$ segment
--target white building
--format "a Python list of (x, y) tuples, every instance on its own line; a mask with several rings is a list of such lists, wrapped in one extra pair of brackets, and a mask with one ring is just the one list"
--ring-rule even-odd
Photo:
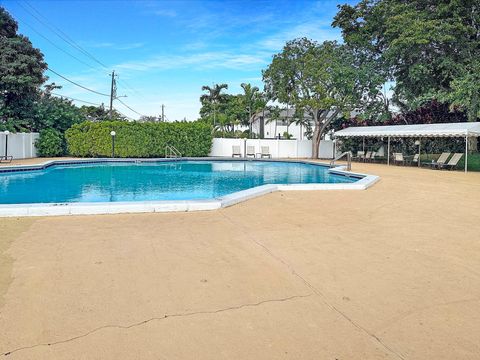
[[(257, 137), (266, 139), (285, 138), (287, 131), (291, 138), (301, 140), (307, 139), (306, 132), (308, 131), (307, 126), (300, 124), (296, 124), (294, 119), (295, 109), (281, 110), (277, 120), (270, 120), (270, 112), (267, 110), (257, 113), (254, 117), (252, 123), (252, 132), (256, 134)], [(313, 128), (313, 122), (311, 116), (305, 112), (304, 119), (304, 123), (308, 121), (310, 123), (310, 127)]]

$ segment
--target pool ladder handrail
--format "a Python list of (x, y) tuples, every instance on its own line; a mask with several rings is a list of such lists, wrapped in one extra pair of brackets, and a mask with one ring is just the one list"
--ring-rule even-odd
[(182, 157), (182, 154), (174, 146), (170, 145), (166, 145), (165, 150), (165, 158), (173, 158), (177, 159)]
[(347, 166), (346, 170), (349, 171), (351, 171), (352, 153), (349, 151), (345, 152), (344, 152), (338, 156), (333, 159), (330, 163), (330, 167), (331, 167), (335, 166), (335, 162), (346, 156), (347, 162)]

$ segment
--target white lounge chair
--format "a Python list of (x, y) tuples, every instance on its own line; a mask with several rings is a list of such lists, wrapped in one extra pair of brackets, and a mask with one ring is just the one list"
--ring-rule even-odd
[(451, 153), (449, 152), (443, 152), (439, 157), (436, 162), (432, 162), (431, 164), (432, 168), (439, 168), (439, 169), (443, 167), (447, 161), (447, 160)]
[(255, 159), (256, 155), (255, 150), (255, 146), (247, 146), (246, 158), (247, 157), (254, 157)]
[(267, 157), (265, 158), (271, 158), (271, 155), (269, 151), (269, 147), (267, 146), (261, 146), (261, 158)]
[(367, 151), (367, 153), (366, 153), (364, 158), (364, 162), (370, 161), (371, 160), (372, 152), (373, 151)]
[(400, 163), (403, 165), (405, 164), (405, 160), (403, 154), (404, 153), (393, 153), (393, 160), (395, 164)]
[(407, 162), (410, 164), (414, 164), (418, 166), (419, 159), (419, 155), (417, 152), (410, 161)]
[(365, 157), (365, 152), (363, 151), (357, 151), (357, 155), (356, 156), (352, 158), (352, 160), (356, 160), (360, 161), (360, 160), (364, 161), (363, 160)]
[(232, 147), (232, 158), (236, 156), (241, 157), (242, 157), (240, 146), (234, 145)]
[(441, 168), (445, 168), (451, 170), (456, 168), (460, 159), (462, 158), (463, 154), (464, 153), (455, 153), (446, 164), (442, 165)]
[(7, 156), (3, 155), (1, 156), (0, 157), (0, 162), (11, 163), (13, 159), (13, 156)]

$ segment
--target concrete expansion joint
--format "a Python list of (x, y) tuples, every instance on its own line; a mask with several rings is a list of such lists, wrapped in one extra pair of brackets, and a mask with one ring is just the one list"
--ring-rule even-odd
[(297, 295), (281, 298), (263, 300), (255, 303), (247, 303), (229, 307), (212, 310), (168, 314), (166, 314), (160, 317), (152, 317), (141, 321), (126, 325), (106, 325), (95, 328), (85, 333), (66, 339), (53, 342), (41, 343), (17, 348), (3, 353), (2, 355), (5, 357), (21, 351), (41, 347), (58, 345), (74, 341), (88, 336), (105, 329), (129, 329), (143, 325), (151, 322), (164, 320), (168, 318), (183, 317), (190, 317), (188, 316), (215, 314), (231, 311), (239, 310), (243, 308), (255, 307), (270, 303), (277, 303), (289, 301), (312, 296), (315, 293), (309, 293), (302, 295)]

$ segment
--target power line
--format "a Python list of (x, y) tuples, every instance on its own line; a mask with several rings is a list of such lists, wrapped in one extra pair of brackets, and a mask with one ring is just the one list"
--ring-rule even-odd
[(108, 94), (101, 93), (99, 92), (88, 88), (75, 82), (74, 81), (69, 79), (55, 71), (50, 68), (47, 68), (47, 70), (48, 70), (60, 77), (69, 82), (77, 86), (93, 93), (95, 93), (99, 95), (110, 97), (110, 95)]
[(129, 117), (121, 112), (116, 108), (114, 107), (113, 109), (121, 115), (130, 120), (134, 120), (133, 118)]
[(142, 94), (142, 93), (138, 91), (127, 83), (125, 80), (118, 79), (118, 81), (119, 83), (124, 85), (130, 92), (130, 93), (135, 95), (142, 99), (146, 97)]
[(138, 112), (130, 107), (121, 100), (118, 98), (115, 99), (117, 100), (127, 108), (133, 112), (141, 116), (145, 116), (144, 115)]
[(83, 100), (79, 99), (64, 95), (52, 92), (51, 94), (57, 96), (64, 98), (65, 98), (76, 101), (88, 104), (97, 106), (101, 106), (101, 104), (99, 104)]
[[(60, 38), (78, 51), (80, 52), (106, 69), (108, 69), (106, 65), (104, 64), (94, 56), (84, 49), (73, 40), (65, 33), (63, 31), (52, 24), (48, 23), (51, 22), (44, 16), (34, 7), (28, 2), (24, 2), (28, 7), (32, 9), (35, 13), (31, 11), (24, 6), (21, 1), (17, 3), (27, 12), (39, 22), (48, 28), (53, 32)], [(45, 21), (41, 19), (45, 19)]]
[(69, 52), (65, 50), (56, 44), (51, 40), (38, 31), (26, 22), (24, 20), (18, 19), (18, 20), (29, 28), (56, 48), (81, 63), (95, 70), (99, 70), (98, 69), (75, 56)]
[[(26, 5), (36, 13), (35, 14), (24, 6), (19, 2), (20, 6), (40, 23), (47, 27), (65, 42), (106, 69), (108, 69), (108, 67), (92, 54), (82, 47), (72, 39), (63, 31), (54, 25), (32, 5), (26, 1), (23, 3)], [(91, 65), (86, 63), (58, 46), (49, 39), (37, 31), (27, 24), (26, 25), (28, 26), (39, 35), (60, 50), (80, 62), (96, 70), (96, 68)], [(124, 80), (120, 81), (129, 89), (131, 93), (135, 93), (139, 98), (144, 98), (144, 95), (131, 86)], [(111, 96), (109, 95), (103, 94), (87, 88), (76, 83), (56, 73), (66, 80), (89, 91), (91, 91), (104, 96)], [(142, 115), (134, 110), (132, 111), (140, 115)]]

